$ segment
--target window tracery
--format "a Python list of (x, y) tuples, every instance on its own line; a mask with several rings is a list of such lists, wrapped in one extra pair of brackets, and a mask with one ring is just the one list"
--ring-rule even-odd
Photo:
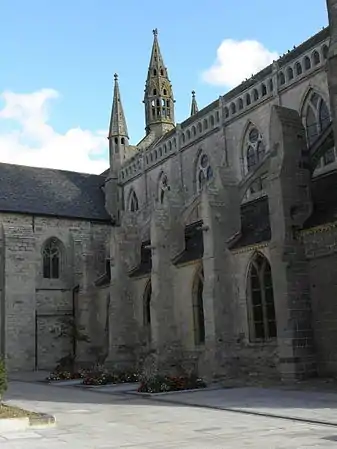
[(143, 298), (143, 324), (146, 335), (147, 342), (150, 343), (151, 341), (151, 305), (152, 289), (151, 280), (149, 280), (146, 286)]
[(204, 307), (203, 298), (204, 280), (204, 276), (203, 269), (199, 269), (196, 275), (194, 283), (193, 300), (193, 312), (194, 334), (194, 340), (196, 345), (199, 345), (205, 343), (205, 330)]
[(306, 108), (305, 115), (305, 128), (306, 126), (308, 144), (311, 145), (330, 123), (330, 113), (325, 101), (323, 99), (318, 93), (312, 92), (309, 97)]
[(273, 289), (271, 267), (266, 257), (259, 253), (258, 253), (251, 262), (248, 278), (248, 293), (249, 309), (250, 339), (253, 341), (263, 341), (272, 339), (277, 337), (276, 317), (275, 310)]
[(129, 210), (132, 212), (137, 212), (139, 209), (138, 199), (136, 194), (134, 190), (132, 190), (130, 194), (129, 201)]
[(43, 251), (43, 277), (47, 279), (57, 279), (60, 277), (61, 259), (61, 254), (60, 243), (58, 239), (54, 238), (49, 239), (44, 246)]
[(266, 150), (262, 135), (255, 126), (251, 126), (248, 130), (245, 141), (244, 146), (245, 150), (246, 162), (247, 171), (249, 172), (262, 160)]
[(209, 159), (208, 155), (204, 153), (202, 153), (199, 158), (197, 170), (197, 179), (198, 191), (202, 190), (203, 186), (209, 181), (213, 178), (213, 172)]
[(159, 189), (158, 198), (161, 204), (163, 204), (165, 199), (166, 193), (166, 192), (170, 190), (170, 188), (167, 175), (163, 173), (162, 173), (160, 177), (159, 184)]

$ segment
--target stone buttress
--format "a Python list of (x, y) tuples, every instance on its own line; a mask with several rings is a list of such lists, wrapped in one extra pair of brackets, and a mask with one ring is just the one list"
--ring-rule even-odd
[(297, 232), (311, 213), (312, 209), (310, 190), (310, 168), (304, 128), (297, 112), (293, 110), (278, 106), (273, 106), (270, 125), (270, 149), (271, 153), (269, 174), (267, 182), (267, 189), (269, 200), (271, 231), (270, 253), (277, 324), (280, 373), (284, 380), (308, 377), (315, 373), (315, 364), (311, 315), (310, 287), (308, 273), (308, 267), (303, 246)]

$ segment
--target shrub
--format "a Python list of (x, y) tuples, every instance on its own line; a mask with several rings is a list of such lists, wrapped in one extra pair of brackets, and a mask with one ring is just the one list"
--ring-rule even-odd
[(206, 386), (205, 382), (201, 379), (196, 376), (178, 376), (180, 377), (172, 376), (164, 376), (156, 375), (146, 380), (143, 380), (138, 390), (140, 392), (155, 393), (186, 390), (193, 389), (205, 388)]
[(6, 392), (8, 387), (7, 374), (5, 362), (3, 359), (0, 359), (0, 405), (2, 402), (4, 393)]

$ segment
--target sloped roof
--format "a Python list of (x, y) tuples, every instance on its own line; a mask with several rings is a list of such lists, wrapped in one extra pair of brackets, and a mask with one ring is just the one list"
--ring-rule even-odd
[(255, 244), (269, 241), (271, 238), (271, 234), (269, 210), (268, 198), (265, 196), (254, 201), (241, 205), (241, 234), (237, 240), (231, 245), (231, 249), (236, 249)]
[(89, 220), (110, 221), (110, 217), (105, 209), (104, 193), (102, 189), (105, 180), (104, 176), (52, 169), (31, 167), (10, 164), (0, 163), (0, 212), (25, 213), (35, 215), (45, 215)]
[(309, 218), (304, 225), (304, 229), (307, 229), (324, 224), (334, 222), (337, 220), (337, 171), (333, 171), (318, 177), (312, 181), (312, 189), (313, 211), (312, 215)]

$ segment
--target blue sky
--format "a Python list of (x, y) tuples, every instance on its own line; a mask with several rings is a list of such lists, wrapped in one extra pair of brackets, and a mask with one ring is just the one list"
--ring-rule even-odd
[[(49, 123), (59, 136), (74, 128), (95, 132), (107, 129), (111, 107), (113, 74), (118, 71), (122, 97), (132, 143), (139, 141), (144, 131), (143, 92), (152, 43), (152, 29), (158, 27), (161, 48), (174, 90), (176, 101), (176, 121), (183, 121), (189, 114), (191, 89), (196, 89), (199, 107), (204, 106), (228, 90), (227, 84), (206, 82), (203, 73), (215, 63), (218, 47), (226, 39), (237, 41), (256, 40), (268, 51), (281, 54), (297, 45), (327, 25), (326, 0), (282, 0), (282, 9), (269, 0), (211, 0), (207, 2), (135, 0), (114, 1), (110, 0), (59, 0), (54, 2), (39, 0), (2, 0), (0, 35), (1, 60), (0, 81), (0, 91), (27, 95), (45, 89), (53, 89), (55, 99), (49, 100)], [(0, 159), (5, 152), (3, 146), (11, 140), (7, 133), (20, 129), (17, 106), (12, 107), (11, 113), (3, 114), (0, 133), (6, 132), (6, 139), (0, 140)], [(236, 75), (237, 68), (231, 60), (226, 69)], [(2, 97), (0, 108), (6, 106), (6, 97)], [(246, 60), (243, 53), (241, 63)]]

